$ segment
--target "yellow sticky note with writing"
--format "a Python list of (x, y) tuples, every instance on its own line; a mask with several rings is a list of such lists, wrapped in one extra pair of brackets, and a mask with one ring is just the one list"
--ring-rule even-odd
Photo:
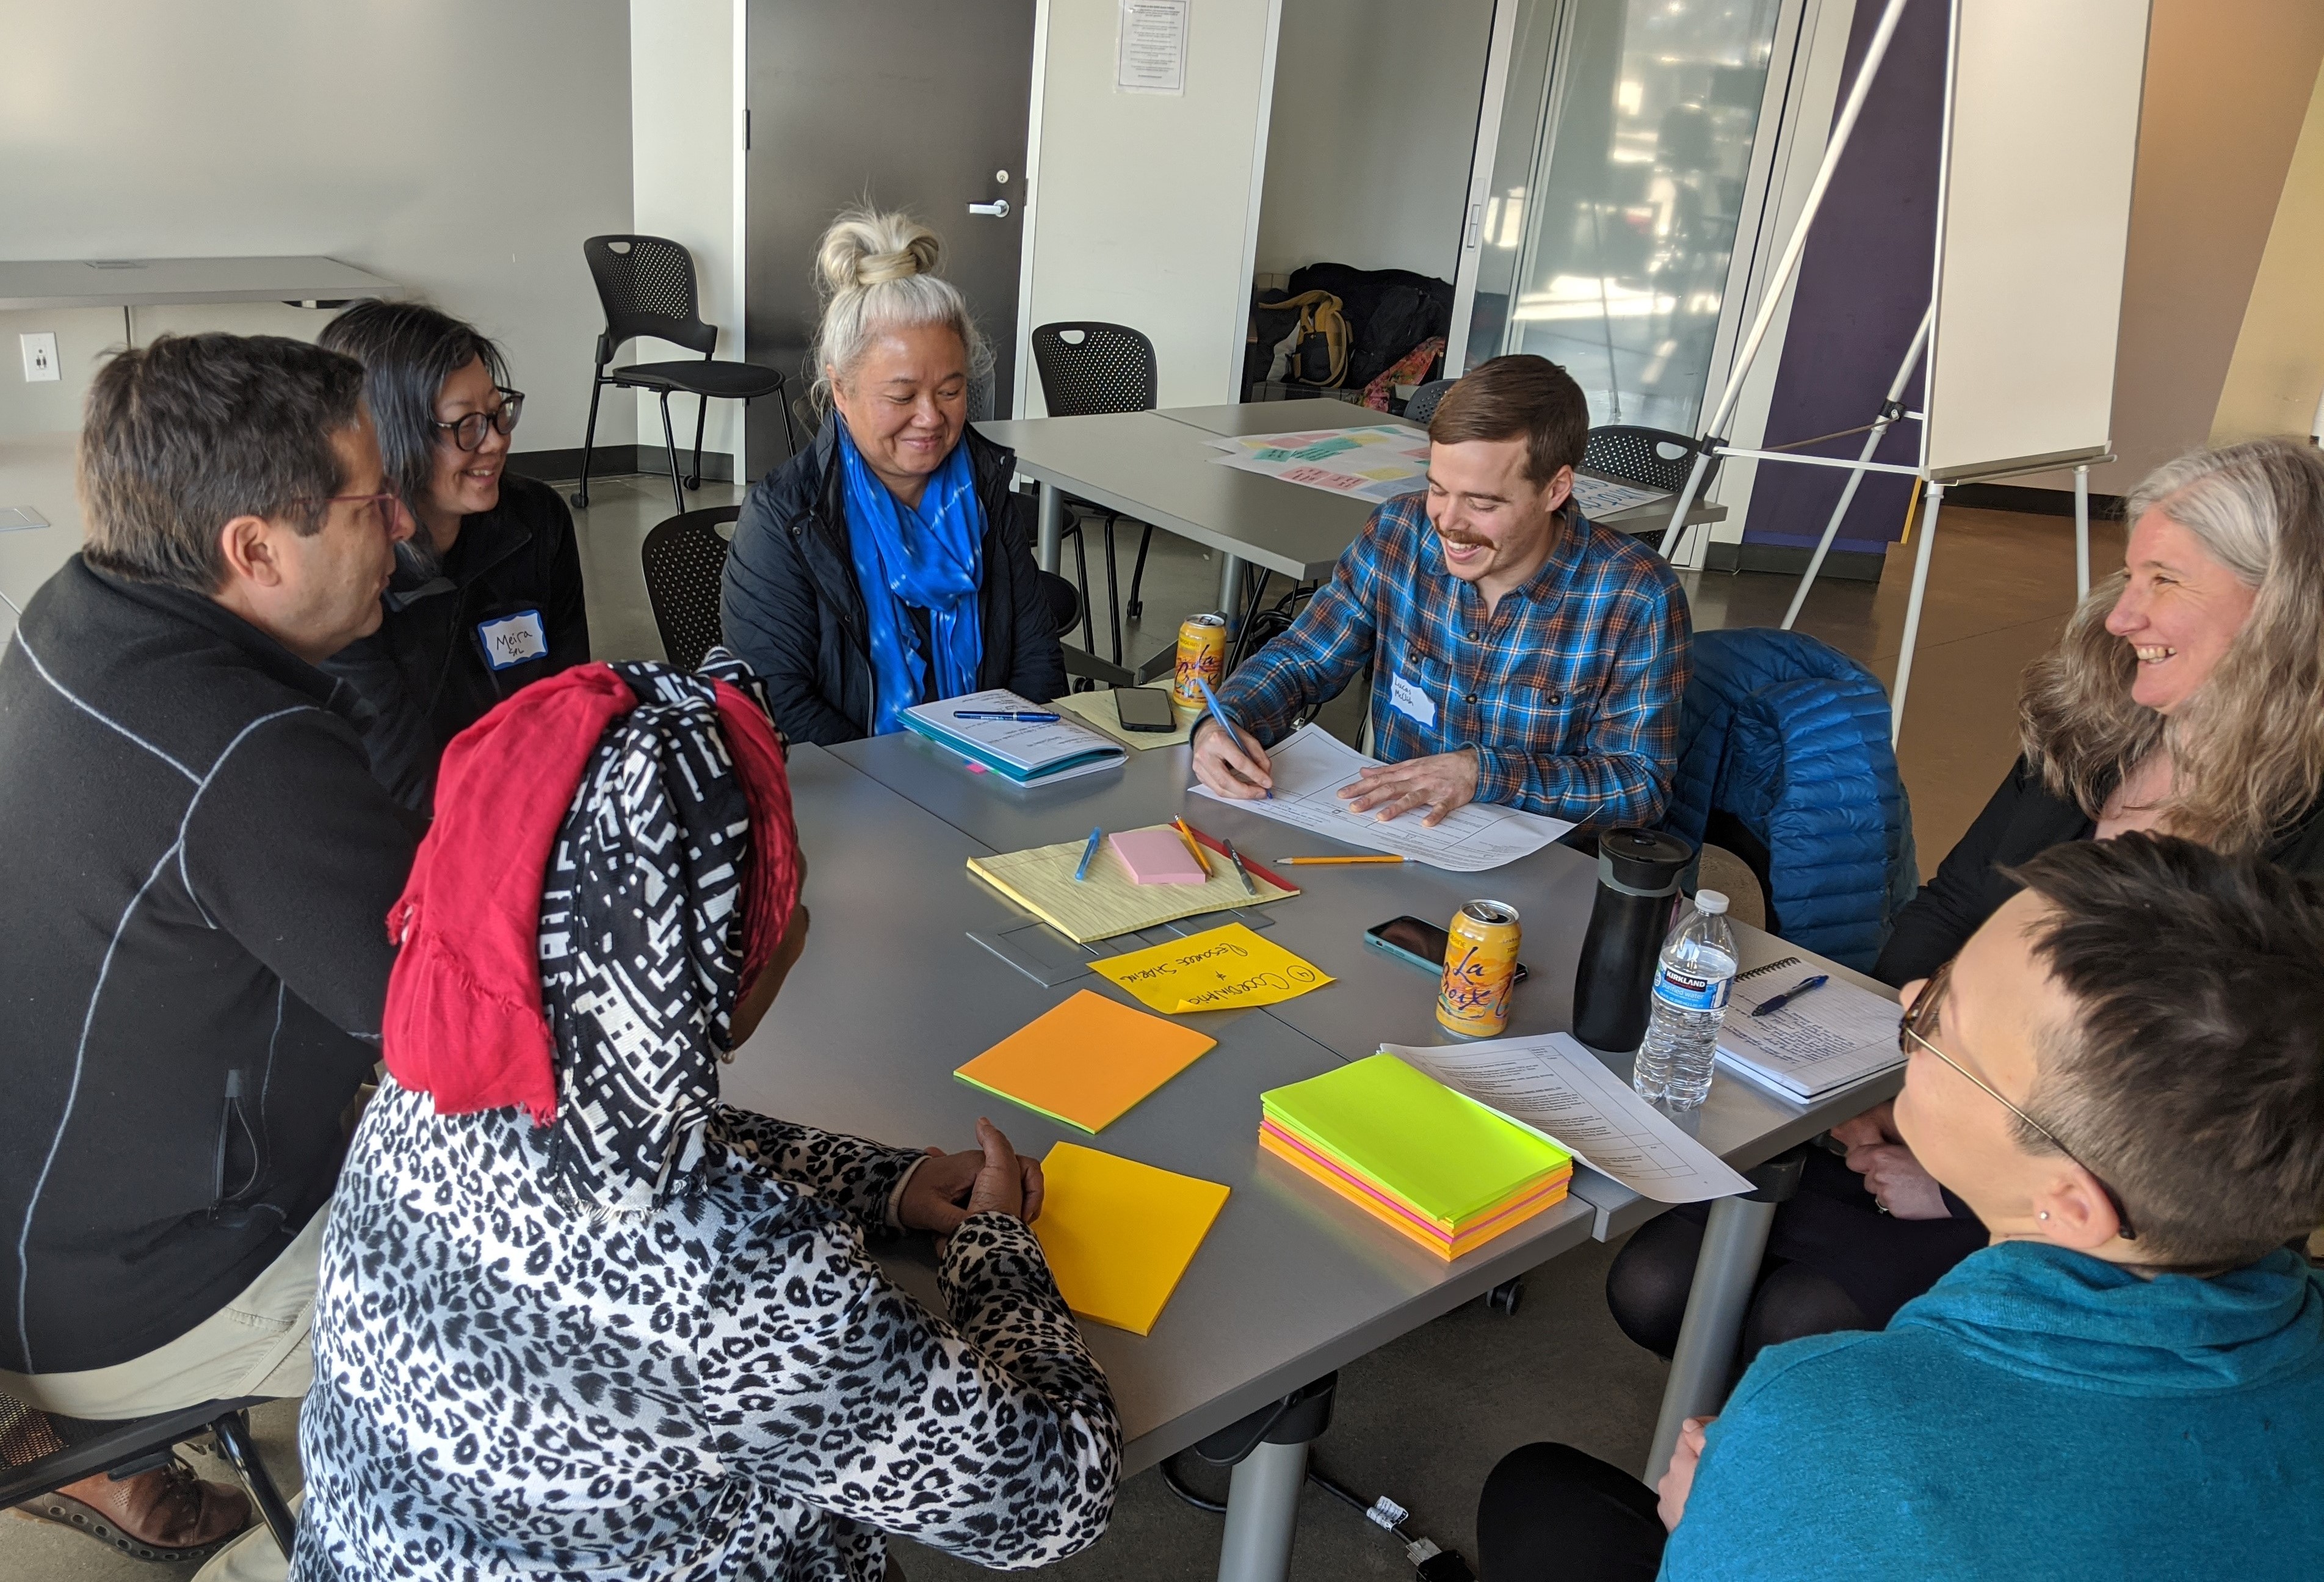
[(1233, 923), (1165, 944), (1096, 961), (1091, 968), (1159, 1012), (1177, 1013), (1280, 1003), (1334, 981), (1318, 968), (1240, 923)]
[(1229, 1188), (1062, 1141), (1043, 1160), (1045, 1201), (1033, 1226), (1061, 1293), (1073, 1311), (1084, 1318), (1144, 1336), (1148, 1334), (1231, 1193)]

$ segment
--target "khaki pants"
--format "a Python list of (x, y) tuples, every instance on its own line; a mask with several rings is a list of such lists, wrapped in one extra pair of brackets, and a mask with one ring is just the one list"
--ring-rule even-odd
[(21, 1375), (0, 1369), (0, 1392), (58, 1415), (89, 1420), (133, 1419), (222, 1399), (304, 1396), (314, 1379), (309, 1334), (321, 1248), (329, 1207), (327, 1203), (286, 1249), (225, 1308), (175, 1340), (123, 1364), (77, 1372)]

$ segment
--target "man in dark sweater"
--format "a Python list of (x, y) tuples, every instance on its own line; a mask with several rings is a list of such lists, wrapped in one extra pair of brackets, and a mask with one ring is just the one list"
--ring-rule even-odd
[[(323, 1220), (345, 1145), (340, 1117), (374, 1067), (391, 956), (383, 924), (413, 856), (411, 830), (368, 771), (350, 696), (315, 665), (377, 625), (397, 542), (412, 524), (387, 488), (353, 360), (287, 339), (208, 335), (160, 339), (113, 359), (91, 387), (79, 460), (87, 546), (32, 597), (0, 663), (0, 1391), (69, 1417), (128, 1418), (217, 1398), (301, 1394), (311, 1374), (305, 1337)], [(242, 1496), (174, 1467), (115, 1485), (98, 1478), (69, 1490), (77, 1516), (161, 1559), (203, 1553), (248, 1519)]]

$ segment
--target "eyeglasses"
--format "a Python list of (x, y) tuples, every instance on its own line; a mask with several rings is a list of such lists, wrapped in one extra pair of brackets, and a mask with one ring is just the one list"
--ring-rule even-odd
[(327, 507), (333, 503), (347, 503), (360, 506), (368, 504), (375, 507), (383, 531), (392, 534), (397, 524), (397, 513), (400, 508), (400, 497), (392, 490), (374, 494), (340, 495), (327, 496), (297, 497), (291, 504), (311, 505), (319, 504)]
[(2056, 1152), (2089, 1175), (2115, 1209), (2122, 1240), (2136, 1239), (2125, 1203), (2114, 1189), (2073, 1153), (2052, 1130), (1932, 1042), (1926, 1032), (1938, 1031), (1938, 1007), (1954, 963), (1949, 959), (1932, 975), (1912, 1008), (1900, 1021), (1898, 1038), (1899, 1050), (1909, 1058), (1914, 1042), (2007, 1110), (2027, 1127), (2041, 1135)]
[(454, 421), (431, 420), (431, 426), (448, 434), (457, 449), (473, 452), (480, 448), (489, 427), (505, 436), (512, 431), (519, 422), (525, 397), (520, 391), (496, 387), (497, 393), (503, 398), (500, 405), (489, 411), (471, 412)]

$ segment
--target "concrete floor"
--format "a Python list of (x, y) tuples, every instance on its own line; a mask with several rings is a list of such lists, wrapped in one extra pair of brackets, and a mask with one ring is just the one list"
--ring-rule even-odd
[[(1665, 1368), (1621, 1337), (1603, 1307), (1603, 1275), (1614, 1248), (1588, 1246), (1535, 1273), (1514, 1317), (1471, 1304), (1343, 1370), (1333, 1427), (1317, 1447), (1316, 1464), (1369, 1500), (1385, 1493), (1413, 1512), (1409, 1528), (1473, 1560), (1474, 1499), (1487, 1471), (1506, 1450), (1536, 1439), (1559, 1438), (1627, 1467), (1643, 1464)], [(1900, 754), (1923, 869), (1932, 868), (1989, 796), (2015, 754), (2015, 698), (2019, 671), (2055, 639), (2073, 605), (2071, 523), (2061, 519), (1957, 509), (1941, 520)], [(577, 513), (594, 643), (601, 659), (661, 656), (638, 565), (643, 535), (670, 512), (666, 479), (628, 478), (594, 481), (592, 507)], [(1056, 1569), (1060, 1578), (1131, 1582), (1208, 1576), (1214, 1565), (1221, 1518), (1181, 1504), (1151, 1470), (1125, 1483), (1111, 1530), (1093, 1550)], [(1854, 656), (1888, 681), (1899, 645), (1912, 550), (1897, 549), (1881, 584), (1826, 582), (1812, 595), (1799, 627)], [(195, 1568), (140, 1564), (48, 1523), (0, 1519), (0, 1579), (68, 1582), (190, 1576)], [(1292, 1568), (1299, 1581), (1410, 1576), (1398, 1543), (1310, 1485)], [(1124, 633), (1133, 662), (1169, 643), (1185, 612), (1215, 607), (1216, 565), (1193, 545), (1157, 533), (1144, 579), (1147, 618)], [(1683, 572), (1698, 628), (1775, 624), (1796, 585), (1789, 576)], [(261, 1446), (287, 1494), (296, 1491), (295, 1405), (285, 1402), (254, 1414)], [(973, 1567), (903, 1544), (898, 1553), (914, 1582), (982, 1575)], [(2120, 564), (2121, 525), (2098, 523), (2092, 563), (2103, 570)], [(1351, 736), (1361, 708), (1353, 698), (1326, 713), (1325, 724)], [(736, 486), (706, 483), (689, 506), (737, 501)], [(1225, 1473), (1191, 1465), (1185, 1477), (1216, 1498)], [(1103, 569), (1093, 555), (1093, 601), (1103, 610)], [(1121, 546), (1124, 578), (1136, 545), (1133, 535)]]

